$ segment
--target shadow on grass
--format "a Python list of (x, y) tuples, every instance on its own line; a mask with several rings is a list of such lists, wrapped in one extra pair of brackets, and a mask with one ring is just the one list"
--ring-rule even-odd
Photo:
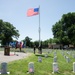
[[(45, 54), (35, 54), (35, 56), (38, 56), (45, 57)], [(53, 58), (53, 57), (48, 55), (48, 56), (47, 59), (48, 57)]]

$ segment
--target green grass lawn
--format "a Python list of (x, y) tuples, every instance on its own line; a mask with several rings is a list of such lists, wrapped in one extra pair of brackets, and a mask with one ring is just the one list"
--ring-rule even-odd
[[(8, 70), (10, 73), (10, 75), (75, 75), (75, 73), (73, 73), (73, 63), (75, 60), (75, 58), (72, 57), (72, 54), (75, 54), (75, 51), (65, 51), (57, 50), (43, 49), (43, 54), (41, 55), (37, 53), (35, 54), (33, 54), (33, 49), (25, 49), (25, 52), (31, 53), (31, 56), (28, 57), (20, 60), (18, 60), (8, 63)], [(56, 52), (57, 57), (57, 61), (59, 69), (59, 73), (56, 73), (52, 74), (53, 70), (53, 64), (54, 52)], [(29, 74), (28, 71), (28, 66), (29, 62), (34, 62), (34, 72), (35, 70), (34, 74)], [(70, 62), (68, 63), (67, 64), (66, 60), (63, 55), (62, 53), (63, 51), (64, 55), (68, 56), (70, 58)], [(42, 58), (42, 62), (38, 62), (38, 56), (41, 56)], [(46, 58), (45, 59), (45, 54), (48, 54), (48, 57)], [(69, 54), (66, 53), (69, 52)], [(49, 51), (49, 55), (48, 53)]]

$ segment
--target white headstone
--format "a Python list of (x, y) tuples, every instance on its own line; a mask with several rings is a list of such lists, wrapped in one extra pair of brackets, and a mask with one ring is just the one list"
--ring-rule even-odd
[(8, 63), (4, 62), (2, 63), (1, 64), (1, 70), (0, 74), (9, 74), (9, 72), (7, 72), (7, 64)]
[(7, 74), (7, 64), (8, 63), (4, 62), (2, 63), (1, 64), (1, 73), (3, 74)]
[(64, 55), (64, 59), (65, 58), (68, 56)]
[(56, 56), (56, 52), (54, 52), (54, 56)]
[(1, 44), (0, 42), (0, 46), (1, 48)]
[(73, 62), (73, 71), (75, 74), (75, 62)]
[(34, 63), (32, 62), (31, 61), (28, 65), (29, 73), (34, 73)]
[(70, 55), (70, 52), (67, 52), (68, 55)]
[(46, 59), (48, 56), (46, 53), (45, 55)]
[(53, 60), (53, 62), (57, 62), (57, 56), (55, 56)]
[(68, 57), (66, 57), (66, 61), (69, 63), (70, 62), (70, 58)]
[(58, 72), (59, 68), (58, 70), (58, 65), (55, 61), (53, 64), (53, 72), (52, 73)]
[(72, 54), (73, 58), (75, 58), (75, 54)]
[(62, 52), (63, 57), (64, 56), (64, 52)]
[(38, 58), (38, 62), (42, 62), (42, 57), (40, 55)]

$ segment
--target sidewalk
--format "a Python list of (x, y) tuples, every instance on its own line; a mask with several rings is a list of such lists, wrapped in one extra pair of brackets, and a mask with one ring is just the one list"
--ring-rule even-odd
[(14, 55), (14, 52), (10, 52), (10, 56), (8, 56), (4, 55), (4, 51), (0, 51), (0, 63), (4, 62), (8, 62), (7, 63), (12, 61), (21, 59), (25, 58), (31, 54), (27, 53), (17, 52), (16, 51)]

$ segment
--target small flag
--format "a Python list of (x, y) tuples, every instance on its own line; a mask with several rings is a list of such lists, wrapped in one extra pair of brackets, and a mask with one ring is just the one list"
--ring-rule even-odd
[(30, 16), (38, 15), (39, 13), (39, 8), (31, 8), (29, 9), (28, 9), (27, 14), (28, 18)]
[(29, 72), (33, 72), (33, 69), (31, 68), (30, 67)]

